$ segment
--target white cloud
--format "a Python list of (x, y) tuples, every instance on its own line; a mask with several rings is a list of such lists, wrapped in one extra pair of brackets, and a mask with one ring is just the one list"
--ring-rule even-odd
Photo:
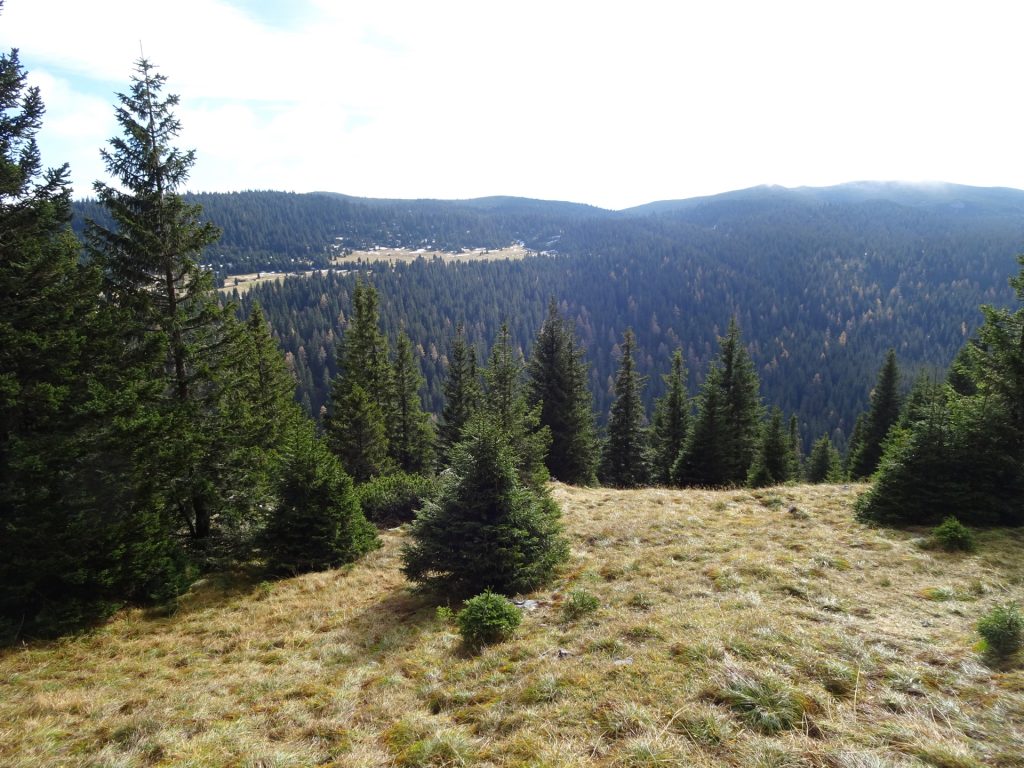
[(49, 106), (44, 145), (47, 160), (71, 159), (79, 193), (95, 178), (97, 151), (111, 133), (113, 91), (125, 89), (140, 42), (182, 99), (183, 145), (197, 147), (199, 159), (189, 186), (195, 189), (332, 189), (360, 195), (458, 197), (503, 193), (578, 200), (613, 207), (763, 183), (816, 184), (863, 178), (942, 178), (959, 182), (1024, 186), (1024, 166), (1014, 133), (1024, 117), (1017, 91), (1016, 32), (1022, 20), (1015, 4), (995, 2), (754, 2), (521, 2), (515, 3), (305, 0), (286, 25), (264, 23), (240, 0), (180, 0), (174, 6), (139, 0), (6, 0), (0, 46), (18, 46)]

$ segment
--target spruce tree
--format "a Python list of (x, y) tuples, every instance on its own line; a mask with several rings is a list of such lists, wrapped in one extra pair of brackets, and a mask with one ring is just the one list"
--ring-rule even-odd
[(883, 365), (879, 372), (876, 385), (871, 395), (871, 404), (866, 416), (856, 445), (851, 449), (850, 462), (850, 479), (861, 479), (869, 477), (877, 468), (882, 454), (883, 444), (890, 429), (899, 419), (901, 404), (899, 389), (899, 373), (894, 349), (889, 349)]
[(646, 459), (646, 435), (644, 429), (644, 413), (641, 395), (643, 381), (634, 371), (633, 354), (636, 339), (631, 329), (626, 330), (621, 347), (621, 359), (615, 383), (615, 397), (609, 414), (607, 439), (603, 448), (600, 470), (600, 478), (603, 484), (621, 488), (640, 487), (648, 482), (649, 474)]
[(378, 475), (386, 474), (394, 468), (388, 455), (388, 445), (385, 420), (376, 401), (359, 384), (346, 387), (340, 399), (333, 402), (327, 440), (332, 451), (340, 460), (345, 471), (358, 483), (363, 483)]
[(720, 359), (722, 370), (721, 416), (720, 421), (722, 436), (721, 458), (723, 463), (723, 483), (730, 485), (739, 485), (744, 482), (753, 459), (760, 428), (762, 410), (760, 400), (758, 379), (752, 362), (741, 342), (740, 331), (736, 321), (732, 318), (725, 338), (720, 341), (721, 347)]
[(540, 422), (550, 430), (551, 444), (547, 454), (546, 465), (552, 477), (570, 484), (587, 485), (596, 481), (597, 448), (591, 395), (587, 386), (587, 366), (570, 325), (559, 314), (556, 303), (551, 299), (547, 316), (538, 334), (527, 369), (529, 384), (529, 397), (532, 404), (540, 406)]
[(789, 423), (789, 433), (787, 446), (789, 470), (788, 471), (788, 479), (798, 479), (802, 474), (802, 466), (803, 460), (802, 456), (799, 420), (796, 414), (792, 414)]
[(387, 341), (379, 329), (378, 297), (375, 288), (358, 281), (352, 294), (352, 308), (346, 330), (337, 352), (337, 373), (331, 383), (330, 404), (325, 429), (330, 447), (341, 460), (346, 471), (358, 482), (363, 482), (372, 476), (389, 471), (394, 464), (390, 459), (388, 436), (389, 428), (393, 423), (393, 383)]
[(508, 595), (528, 592), (549, 581), (556, 566), (567, 558), (568, 548), (561, 535), (560, 510), (544, 487), (522, 481), (519, 468), (523, 462), (505, 433), (496, 423), (476, 418), (466, 427), (466, 439), (452, 450), (452, 472), (447, 476), (437, 501), (428, 501), (411, 526), (409, 542), (403, 551), (403, 573), (421, 587), (467, 597), (488, 589)]
[(684, 446), (689, 424), (689, 406), (686, 390), (686, 373), (681, 350), (677, 349), (673, 356), (671, 373), (663, 377), (666, 387), (666, 394), (656, 401), (652, 420), (651, 439), (652, 457), (651, 462), (653, 481), (661, 485), (669, 485), (672, 480), (672, 469)]
[(424, 412), (419, 393), (424, 381), (414, 357), (411, 343), (404, 332), (399, 335), (392, 375), (394, 399), (392, 423), (388, 441), (390, 457), (400, 470), (407, 473), (422, 473), (432, 466), (434, 431), (429, 415)]
[(198, 263), (203, 250), (218, 239), (217, 228), (202, 221), (200, 206), (188, 205), (177, 191), (184, 185), (195, 158), (194, 151), (183, 152), (172, 144), (182, 127), (174, 112), (179, 97), (162, 93), (167, 78), (156, 73), (148, 60), (139, 59), (128, 93), (119, 95), (116, 117), (123, 134), (110, 140), (110, 149), (101, 152), (107, 172), (117, 181), (114, 187), (97, 181), (93, 190), (115, 224), (110, 229), (91, 222), (87, 232), (90, 251), (104, 271), (104, 293), (107, 300), (130, 313), (129, 347), (147, 355), (166, 385), (157, 406), (166, 420), (167, 436), (154, 447), (152, 471), (162, 476), (168, 504), (179, 513), (195, 539), (207, 538), (221, 497), (215, 472), (223, 469), (233, 448), (225, 437), (226, 419), (220, 407), (225, 387), (231, 386), (235, 375), (225, 370), (241, 331), (230, 306), (222, 306), (213, 288), (212, 275)]
[(814, 443), (806, 465), (806, 482), (817, 484), (839, 482), (842, 475), (842, 470), (840, 457), (827, 435), (824, 435)]
[(139, 468), (149, 438), (159, 435), (159, 419), (143, 407), (153, 388), (119, 343), (125, 319), (116, 307), (100, 302), (101, 278), (95, 264), (79, 264), (80, 245), (70, 233), (70, 191), (67, 166), (44, 171), (35, 138), (42, 122), (43, 105), (37, 88), (30, 88), (16, 52), (0, 56), (0, 301), (3, 311), (0, 321), (0, 641), (62, 633), (103, 617), (125, 602), (163, 599), (181, 587), (184, 562), (168, 536), (169, 528), (153, 477)]
[(447, 463), (451, 448), (461, 440), (464, 429), (479, 405), (481, 390), (475, 349), (467, 343), (463, 326), (460, 324), (452, 341), (448, 369), (443, 388), (444, 404), (438, 431), (440, 452), (443, 463)]
[(758, 380), (752, 362), (740, 341), (739, 328), (733, 318), (725, 337), (719, 339), (720, 353), (711, 366), (698, 398), (697, 416), (682, 453), (673, 470), (674, 482), (694, 486), (715, 487), (744, 484), (753, 461), (760, 430), (761, 409)]
[(284, 464), (277, 494), (278, 500), (263, 535), (263, 543), (268, 564), (273, 571), (290, 574), (331, 568), (352, 561), (379, 545), (375, 530), (363, 516), (351, 480), (344, 472), (338, 460), (315, 434), (310, 422), (292, 432), (284, 452)]
[(722, 394), (721, 369), (713, 363), (697, 397), (697, 411), (682, 450), (672, 468), (671, 477), (672, 484), (693, 487), (717, 487), (724, 484), (720, 422), (721, 410), (720, 401)]
[(770, 420), (764, 425), (753, 463), (748, 473), (747, 484), (752, 487), (763, 487), (781, 484), (791, 479), (792, 462), (789, 436), (783, 431), (781, 410), (776, 406), (772, 411)]
[(522, 356), (513, 349), (508, 323), (503, 323), (483, 371), (484, 389), (481, 405), (471, 422), (484, 421), (496, 427), (504, 436), (519, 464), (521, 477), (525, 483), (540, 488), (549, 478), (545, 460), (550, 440), (550, 431), (540, 423), (540, 405), (529, 405), (524, 378)]

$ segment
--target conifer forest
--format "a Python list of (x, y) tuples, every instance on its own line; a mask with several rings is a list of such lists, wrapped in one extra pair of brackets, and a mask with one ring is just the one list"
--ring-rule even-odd
[[(119, 133), (101, 150), (106, 172), (88, 199), (72, 200), (67, 167), (40, 155), (36, 142), (45, 107), (13, 50), (0, 59), (0, 637), (8, 643), (50, 638), (96, 626), (126, 605), (168, 605), (201, 576), (246, 565), (278, 578), (350, 564), (381, 546), (379, 526), (408, 525), (401, 572), (420, 592), (460, 596), (527, 593), (551, 581), (570, 556), (552, 483), (613, 488), (759, 488), (801, 483), (868, 482), (856, 503), (856, 520), (878, 526), (933, 525), (953, 515), (970, 527), (1024, 524), (1024, 260), (1024, 191), (865, 183), (818, 189), (757, 188), (707, 198), (661, 202), (623, 211), (517, 198), (406, 201), (276, 192), (186, 193), (196, 151), (179, 146), (178, 100), (161, 71), (141, 57), (114, 108)], [(372, 259), (378, 248), (403, 249), (413, 257), (397, 263)], [(525, 258), (482, 258), (515, 245)], [(268, 276), (243, 289), (238, 275)], [(467, 255), (451, 264), (440, 253)]]

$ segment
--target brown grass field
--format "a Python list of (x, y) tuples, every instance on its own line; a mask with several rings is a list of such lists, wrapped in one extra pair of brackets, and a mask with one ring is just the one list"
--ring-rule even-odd
[[(975, 622), (992, 604), (1024, 600), (1024, 530), (981, 532), (975, 554), (951, 554), (921, 547), (925, 533), (868, 528), (853, 521), (850, 505), (862, 486), (800, 486), (751, 491), (618, 491), (555, 486), (573, 553), (554, 584), (528, 597), (537, 601), (512, 639), (474, 654), (462, 647), (455, 627), (426, 599), (411, 593), (399, 570), (403, 530), (383, 532), (384, 547), (351, 567), (272, 583), (212, 578), (195, 586), (170, 617), (126, 610), (100, 629), (63, 641), (8, 650), (0, 658), (0, 764), (4, 766), (241, 766), (252, 768), (303, 766), (820, 766), (834, 768), (1024, 766), (1024, 665), (1019, 657), (998, 665), (979, 651)], [(584, 592), (597, 599), (597, 610), (570, 612)]]
[[(413, 250), (401, 248), (382, 248), (354, 251), (346, 255), (332, 258), (331, 263), (334, 268), (354, 268), (361, 263), (384, 262), (393, 264), (414, 262), (419, 257), (427, 260), (438, 259), (445, 263), (491, 261), (507, 259), (517, 261), (532, 254), (523, 246), (513, 245), (499, 249), (479, 249), (457, 253), (444, 251), (431, 251), (423, 249)], [(276, 282), (289, 277), (299, 277), (326, 272), (326, 270), (312, 270), (298, 273), (255, 273), (231, 275), (226, 278), (224, 286), (218, 291), (228, 294), (236, 289), (241, 296), (254, 286), (268, 282)]]

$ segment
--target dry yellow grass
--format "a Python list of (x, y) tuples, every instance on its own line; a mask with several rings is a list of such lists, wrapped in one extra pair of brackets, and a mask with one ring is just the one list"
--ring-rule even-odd
[[(842, 768), (930, 765), (952, 768), (1024, 765), (1024, 675), (1019, 664), (993, 670), (977, 652), (974, 623), (993, 603), (1024, 599), (1024, 535), (1019, 531), (986, 531), (972, 556), (924, 550), (910, 533), (867, 528), (852, 521), (851, 504), (859, 487), (818, 486), (715, 492), (658, 490), (628, 492), (555, 486), (572, 546), (572, 558), (554, 585), (530, 597), (538, 601), (513, 640), (472, 655), (463, 650), (453, 626), (435, 615), (435, 604), (411, 594), (399, 571), (400, 531), (385, 532), (383, 548), (349, 569), (250, 586), (212, 581), (196, 586), (173, 616), (157, 617), (130, 610), (88, 636), (6, 652), (0, 660), (0, 764), (7, 766), (447, 766), (824, 766)], [(562, 607), (574, 590), (597, 597), (598, 609), (569, 619)], [(776, 730), (768, 717), (787, 708), (794, 720)]]

